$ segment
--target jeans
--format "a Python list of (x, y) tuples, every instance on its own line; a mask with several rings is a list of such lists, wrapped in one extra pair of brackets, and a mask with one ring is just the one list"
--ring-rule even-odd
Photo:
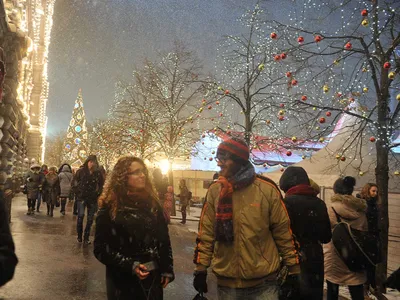
[(38, 212), (42, 201), (42, 192), (38, 192), (37, 203), (36, 208)]
[[(348, 286), (348, 287), (351, 297), (352, 300), (363, 300), (364, 298), (364, 288), (363, 284), (359, 285), (353, 286)], [(327, 300), (337, 300), (339, 297), (339, 285), (327, 281)]]
[(73, 210), (73, 214), (76, 215), (78, 214), (78, 204), (77, 206), (78, 202), (77, 200), (74, 200)]
[(60, 198), (61, 206), (61, 211), (60, 209), (61, 214), (63, 212), (65, 212), (66, 202), (67, 202), (67, 198)]
[(278, 284), (274, 281), (269, 282), (265, 282), (257, 286), (248, 288), (238, 289), (218, 286), (218, 300), (245, 300), (243, 299), (250, 300), (278, 300)]
[(35, 209), (35, 207), (36, 199), (29, 199), (28, 197), (27, 202), (28, 209), (31, 209), (33, 212)]
[(85, 208), (87, 208), (87, 220), (85, 229), (84, 234), (84, 240), (89, 240), (90, 233), (91, 227), (93, 223), (95, 212), (96, 214), (97, 207), (96, 203), (90, 203), (83, 201), (77, 201), (78, 214), (77, 223), (77, 233), (79, 238), (82, 238), (83, 228), (83, 224), (85, 213)]

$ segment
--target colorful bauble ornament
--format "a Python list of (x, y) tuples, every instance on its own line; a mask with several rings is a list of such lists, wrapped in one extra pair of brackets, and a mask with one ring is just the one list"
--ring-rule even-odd
[(216, 105), (219, 105), (221, 103), (218, 101), (216, 101)]
[(213, 158), (211, 157), (210, 156), (209, 161), (213, 161)]
[(339, 92), (335, 95), (339, 98), (342, 97), (343, 94), (340, 92)]
[(303, 161), (306, 157), (305, 155), (302, 155), (302, 156)]
[(285, 106), (285, 104), (281, 103), (280, 106), (282, 108), (286, 107)]
[(292, 73), (290, 72), (286, 72), (286, 77), (291, 77), (292, 75)]
[(316, 111), (317, 108), (315, 107), (311, 108), (314, 110), (312, 111)]
[(275, 61), (279, 61), (281, 58), (281, 56), (279, 55), (275, 55), (274, 58)]
[(340, 159), (340, 160), (344, 162), (346, 159), (343, 155)]
[(364, 87), (363, 90), (364, 93), (367, 93), (369, 91), (368, 87)]
[(396, 100), (400, 101), (400, 94), (397, 94), (396, 96)]
[(362, 72), (367, 72), (369, 70), (367, 68), (363, 67), (362, 70)]
[(399, 176), (400, 175), (400, 171), (396, 171), (395, 170), (394, 175)]
[(391, 66), (390, 62), (385, 62), (383, 66), (385, 69), (389, 69)]
[(199, 107), (199, 112), (202, 112), (203, 111), (203, 107), (201, 107), (200, 109)]
[(222, 117), (223, 115), (223, 113), (219, 113), (219, 116)]
[(331, 116), (331, 112), (329, 110), (327, 113), (326, 111), (326, 116), (329, 117)]
[(395, 72), (391, 72), (388, 74), (388, 78), (392, 80), (395, 78), (396, 73)]
[(368, 16), (368, 10), (367, 9), (363, 9), (361, 12), (361, 15), (364, 17)]
[(314, 41), (318, 43), (319, 42), (323, 39), (322, 38), (320, 35), (318, 35), (314, 37)]
[(306, 101), (307, 100), (307, 96), (305, 95), (304, 94), (301, 98), (302, 101)]
[(359, 176), (363, 176), (364, 174), (364, 172), (360, 171), (359, 174)]
[(372, 138), (371, 136), (369, 140), (371, 141), (369, 142), (375, 142), (376, 140), (376, 138), (372, 136)]
[(335, 65), (339, 65), (340, 64), (340, 60), (334, 60), (333, 63)]
[(228, 95), (230, 93), (229, 90), (225, 90), (224, 93), (226, 95)]
[(321, 143), (323, 143), (325, 139), (322, 137), (319, 139), (320, 144)]
[(300, 36), (301, 37), (298, 37), (297, 41), (299, 42), (297, 43), (301, 43), (300, 44), (304, 42), (304, 37)]
[(281, 59), (286, 59), (287, 57), (286, 53), (283, 53), (280, 55)]
[(272, 122), (270, 120), (266, 120), (266, 124), (270, 124)]
[(283, 110), (281, 110), (277, 113), (280, 115), (284, 115), (285, 111)]
[(366, 27), (370, 24), (369, 23), (368, 19), (364, 19), (364, 21), (363, 19), (361, 23), (362, 25), (362, 26)]
[(298, 83), (298, 81), (294, 79), (291, 81), (291, 84), (292, 86), (296, 86)]
[(330, 90), (328, 85), (324, 85), (323, 87), (323, 91), (324, 93), (328, 93), (329, 91)]
[(349, 99), (350, 102), (355, 102), (355, 98), (351, 97)]
[(340, 154), (336, 154), (335, 158), (339, 160), (341, 157), (341, 155)]
[(347, 50), (351, 50), (352, 48), (352, 44), (349, 42), (345, 44), (345, 49)]
[(290, 139), (294, 142), (298, 141), (297, 140), (297, 137), (294, 136)]
[(326, 122), (326, 119), (323, 117), (322, 116), (319, 120), (319, 124), (320, 123), (322, 124)]
[(265, 65), (263, 63), (259, 65), (258, 68), (259, 71), (263, 71), (265, 69)]
[(277, 38), (277, 34), (274, 32), (273, 31), (270, 35), (270, 36), (272, 39), (276, 39)]
[(212, 108), (211, 104), (210, 106), (209, 104), (208, 109), (211, 110)]
[(279, 121), (283, 121), (285, 119), (283, 115), (281, 115), (278, 117)]
[(291, 151), (287, 151), (286, 154), (287, 156), (291, 156), (292, 154), (292, 152)]

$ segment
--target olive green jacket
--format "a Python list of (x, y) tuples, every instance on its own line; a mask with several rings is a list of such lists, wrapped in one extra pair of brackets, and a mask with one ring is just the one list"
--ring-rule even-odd
[(269, 179), (258, 176), (250, 186), (233, 192), (233, 214), (234, 242), (230, 244), (215, 241), (215, 232), (214, 227), (216, 210), (221, 187), (219, 183), (212, 184), (208, 191), (201, 215), (194, 260), (197, 271), (206, 270), (211, 264), (218, 280), (218, 285), (236, 288), (242, 288), (255, 286), (266, 280), (275, 280), (280, 267), (281, 257), (284, 265), (289, 268), (289, 272), (295, 274), (300, 272), (298, 257), (294, 244), (290, 228), (290, 224), (287, 212), (282, 200), (281, 193), (275, 184)]

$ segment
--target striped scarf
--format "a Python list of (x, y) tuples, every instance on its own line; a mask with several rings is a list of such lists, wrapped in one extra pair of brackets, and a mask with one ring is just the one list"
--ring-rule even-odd
[(242, 167), (232, 178), (228, 179), (222, 176), (220, 176), (216, 182), (221, 184), (221, 188), (217, 208), (216, 214), (215, 231), (215, 235), (216, 241), (232, 243), (234, 239), (233, 220), (233, 205), (232, 196), (234, 191), (242, 189), (252, 184), (255, 178), (255, 171), (253, 165), (250, 163)]

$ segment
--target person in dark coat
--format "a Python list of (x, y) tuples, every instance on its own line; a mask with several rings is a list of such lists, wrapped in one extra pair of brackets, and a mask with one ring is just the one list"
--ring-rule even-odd
[[(376, 242), (380, 249), (380, 237), (379, 223), (378, 194), (378, 188), (376, 184), (372, 183), (367, 183), (363, 188), (360, 194), (357, 194), (356, 197), (366, 200), (367, 205), (367, 209), (366, 214), (368, 226), (368, 231), (373, 235)], [(377, 287), (376, 284), (375, 267), (370, 265), (367, 271), (367, 281), (364, 287), (364, 296), (369, 296), (370, 291), (370, 287), (375, 291)], [(378, 251), (378, 256), (379, 255), (380, 251)]]
[[(78, 214), (77, 223), (77, 241), (80, 243), (90, 244), (91, 243), (89, 239), (91, 228), (97, 208), (97, 200), (102, 190), (104, 182), (103, 177), (98, 167), (99, 166), (96, 155), (89, 155), (82, 167), (79, 169), (74, 177), (72, 185), (74, 187), (76, 196), (75, 201), (77, 201)], [(87, 208), (87, 221), (83, 237), (83, 224), (85, 212)]]
[(279, 180), (280, 187), (285, 193), (284, 202), (288, 212), (290, 219), (291, 228), (298, 246), (298, 250), (300, 254), (300, 266), (301, 270), (300, 281), (300, 295), (295, 299), (308, 299), (323, 300), (324, 267), (324, 262), (323, 249), (321, 244), (330, 242), (332, 236), (330, 222), (326, 206), (324, 202), (316, 196), (318, 191), (310, 185), (310, 181), (306, 172), (302, 167), (291, 167), (286, 169)]
[(51, 167), (48, 173), (45, 177), (45, 178), (42, 191), (43, 191), (43, 198), (47, 205), (47, 215), (53, 218), (53, 214), (54, 208), (59, 200), (60, 192), (60, 182), (57, 173), (57, 168), (55, 167)]
[(106, 280), (107, 296), (109, 300), (145, 300), (149, 299), (156, 300), (163, 300), (163, 289), (174, 279), (172, 250), (167, 225), (164, 217), (162, 208), (158, 202), (157, 193), (150, 181), (147, 168), (141, 159), (134, 157), (124, 157), (119, 159), (106, 183), (105, 188), (99, 199), (99, 210), (96, 220), (96, 230), (94, 242), (94, 254), (97, 259), (106, 266)]
[(176, 196), (178, 196), (180, 200), (181, 211), (182, 217), (182, 221), (179, 223), (184, 224), (186, 224), (187, 208), (187, 207), (190, 203), (191, 197), (190, 198), (190, 193), (186, 185), (186, 183), (185, 179), (181, 179), (179, 184), (180, 194)]
[(72, 170), (71, 166), (67, 164), (63, 164), (59, 169), (58, 175), (60, 182), (60, 190), (61, 188), (60, 194), (61, 208), (60, 213), (65, 216), (65, 211), (66, 203), (68, 198), (71, 198), (71, 190), (72, 186), (71, 186), (73, 178)]
[[(45, 176), (49, 173), (48, 166), (44, 164), (41, 166), (40, 172), (41, 178), (41, 182), (44, 182), (45, 178)], [(39, 191), (37, 199), (36, 208), (36, 212), (40, 212), (40, 208), (43, 197), (43, 193), (41, 189), (39, 189)]]
[(38, 199), (40, 191), (41, 191), (44, 178), (41, 174), (40, 171), (41, 167), (37, 164), (33, 164), (30, 168), (30, 170), (25, 176), (25, 181), (27, 193), (27, 202), (28, 210), (27, 215), (34, 215), (35, 211), (35, 206), (37, 198)]
[(161, 169), (158, 168), (154, 169), (154, 170), (152, 174), (153, 176), (153, 180), (155, 188), (158, 194), (158, 198), (160, 202), (160, 205), (163, 207), (167, 191), (168, 183), (169, 182), (166, 182), (162, 174)]
[(4, 285), (8, 282), (13, 278), (16, 266), (18, 264), (18, 260), (15, 254), (15, 248), (12, 236), (10, 230), (8, 221), (9, 217), (5, 205), (5, 201), (2, 189), (0, 191), (0, 287)]

